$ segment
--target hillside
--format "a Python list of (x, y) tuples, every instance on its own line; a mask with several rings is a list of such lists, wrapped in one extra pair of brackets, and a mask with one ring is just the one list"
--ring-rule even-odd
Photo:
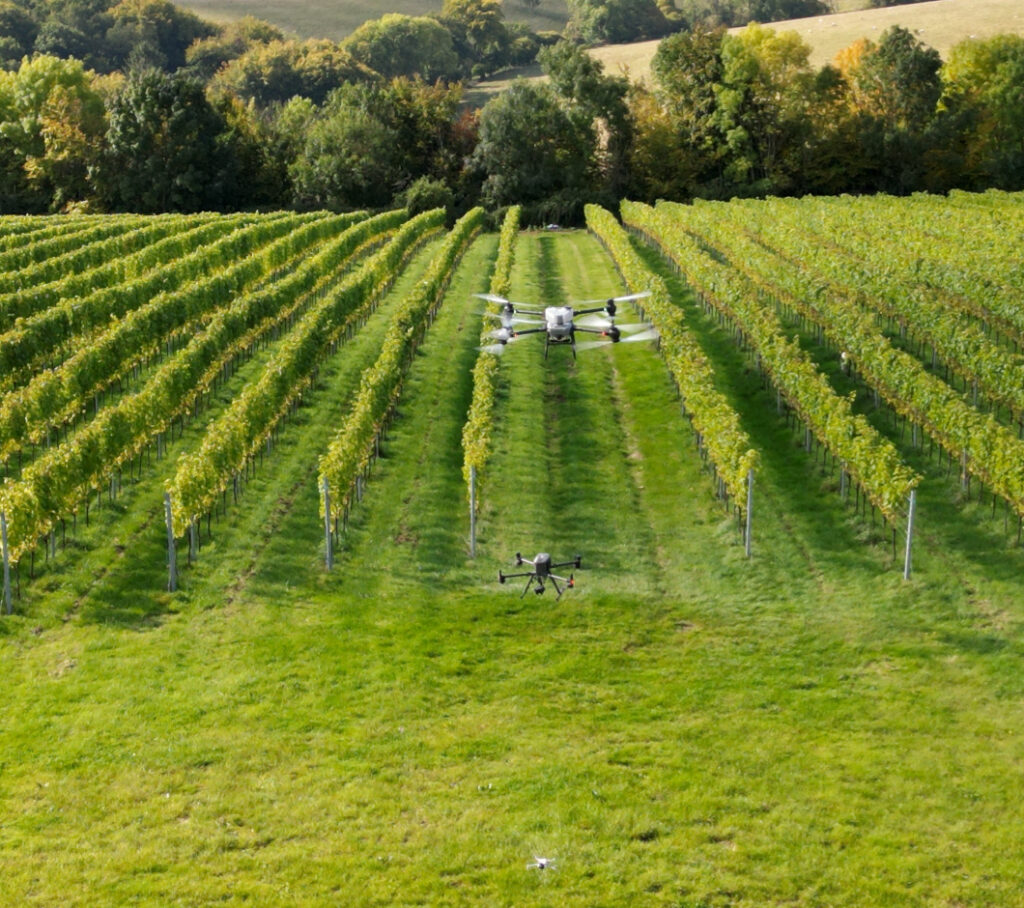
[[(189, 0), (180, 4), (206, 18), (216, 21), (226, 21), (250, 15), (263, 19), (301, 37), (342, 39), (365, 21), (378, 18), (387, 13), (422, 15), (439, 12), (442, 0), (353, 0), (341, 3), (330, 0)], [(567, 19), (565, 0), (543, 0), (535, 10), (516, 0), (504, 0), (503, 9), (507, 20), (525, 22), (536, 31), (561, 31)]]
[[(861, 38), (874, 39), (892, 25), (899, 25), (914, 31), (921, 40), (944, 55), (958, 42), (971, 37), (985, 38), (1001, 33), (1024, 34), (1024, 7), (1019, 0), (931, 0), (927, 2), (887, 8), (862, 10), (809, 19), (791, 20), (770, 24), (777, 31), (792, 30), (798, 32), (812, 50), (810, 59), (813, 66), (819, 67), (831, 62), (837, 52)], [(591, 53), (603, 62), (609, 72), (627, 71), (635, 81), (649, 76), (649, 64), (659, 42), (651, 42), (595, 48)]]
[[(838, 51), (861, 38), (875, 38), (891, 25), (900, 25), (916, 32), (924, 42), (945, 54), (956, 43), (970, 37), (982, 38), (1005, 32), (1024, 34), (1024, 8), (1018, 0), (932, 0), (904, 6), (839, 13), (831, 16), (772, 23), (770, 27), (778, 31), (796, 30), (811, 48), (811, 62), (816, 68), (830, 62)], [(603, 62), (608, 73), (626, 72), (635, 82), (649, 77), (650, 61), (658, 46), (658, 40), (631, 44), (603, 46), (592, 49), (592, 55)], [(542, 78), (539, 67), (531, 66), (503, 73), (499, 76), (476, 84), (467, 94), (471, 103), (480, 107), (490, 97), (504, 89), (515, 78)]]

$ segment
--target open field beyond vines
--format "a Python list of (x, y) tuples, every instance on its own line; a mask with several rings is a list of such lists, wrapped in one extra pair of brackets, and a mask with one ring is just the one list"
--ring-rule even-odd
[[(230, 482), (216, 504), (194, 564), (179, 536), (180, 590), (168, 593), (163, 492), (214, 421), (281, 356), (298, 316), (236, 360), (152, 451), (136, 458), (55, 546), (21, 558), (14, 615), (0, 616), (0, 903), (26, 905), (202, 904), (819, 906), (1024, 906), (1019, 781), (1024, 765), (1024, 561), (1015, 513), (977, 482), (962, 486), (955, 457), (941, 458), (860, 381), (869, 359), (844, 372), (836, 348), (807, 320), (784, 315), (785, 333), (919, 478), (912, 579), (903, 580), (902, 536), (840, 494), (837, 464), (812, 444), (728, 324), (709, 312), (659, 249), (634, 237), (630, 247), (668, 293), (757, 453), (751, 559), (746, 559), (737, 515), (720, 501), (660, 352), (647, 342), (570, 353), (527, 336), (500, 357), (492, 454), (483, 479), (476, 558), (470, 558), (462, 444), (483, 315), (499, 238), (484, 232), (470, 244), (414, 357), (361, 502), (354, 504), (327, 573), (317, 485), (318, 460), (346, 420), (365, 370), (380, 357), (390, 321), (420, 285), (446, 240), (426, 238), (349, 339), (324, 356), (312, 385), (247, 468), (236, 499)], [(519, 234), (509, 296), (550, 305), (626, 292), (607, 248), (585, 230)], [(992, 290), (1019, 277), (1020, 197), (989, 201), (960, 194), (929, 224), (970, 217), (976, 243), (941, 274), (989, 263)], [(1018, 419), (948, 371), (938, 325), (925, 341), (880, 319), (879, 334), (1010, 431)], [(576, 587), (557, 600), (496, 582), (517, 551), (583, 557)], [(687, 229), (717, 268), (737, 266), (744, 248), (720, 242), (713, 217), (759, 225), (753, 202), (744, 213), (711, 206), (664, 212)], [(146, 360), (66, 431), (70, 441), (164, 367)], [(312, 257), (303, 252), (251, 281), (267, 288)], [(987, 336), (1014, 365), (1009, 325)], [(912, 279), (938, 281), (927, 254), (920, 252)], [(337, 267), (340, 281), (374, 253), (371, 246)], [(46, 453), (43, 443), (24, 446), (23, 472)], [(781, 207), (765, 218), (761, 243), (771, 245), (770, 225), (789, 216)], [(0, 261), (13, 262), (15, 228), (9, 225)], [(209, 317), (182, 330), (197, 337), (209, 330)]]
[[(945, 57), (955, 44), (969, 38), (988, 38), (1001, 33), (1024, 34), (1024, 7), (1016, 0), (929, 0), (925, 2), (878, 9), (857, 9), (832, 15), (772, 23), (770, 27), (776, 31), (796, 31), (811, 49), (810, 61), (813, 66), (820, 67), (832, 62), (837, 52), (862, 38), (876, 41), (887, 28), (897, 24), (912, 31), (926, 44), (936, 49)], [(633, 82), (650, 81), (650, 64), (660, 42), (655, 40), (628, 44), (599, 46), (589, 52), (604, 64), (606, 73), (627, 75)], [(503, 90), (517, 77), (541, 78), (540, 66), (534, 65), (505, 72), (474, 84), (466, 94), (473, 104), (481, 106), (491, 97)]]

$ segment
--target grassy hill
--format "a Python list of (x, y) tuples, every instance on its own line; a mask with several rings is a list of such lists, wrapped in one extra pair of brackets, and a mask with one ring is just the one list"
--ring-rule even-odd
[[(497, 240), (482, 236), (463, 261), (407, 380), (399, 414), (330, 575), (323, 570), (314, 458), (336, 429), (364, 369), (378, 355), (387, 317), (418, 280), (434, 247), (425, 248), (356, 337), (332, 359), (239, 498), (215, 519), (176, 596), (165, 593), (162, 482), (210, 416), (186, 423), (165, 458), (145, 461), (114, 503), (105, 502), (25, 588), (18, 614), (0, 619), (0, 800), (0, 864), (7, 904), (682, 905), (1021, 905), (1019, 768), (1024, 757), (1024, 554), (986, 501), (965, 501), (948, 467), (902, 443), (923, 474), (914, 579), (903, 582), (885, 530), (840, 501), (835, 476), (804, 449), (747, 358), (655, 254), (647, 258), (665, 277), (763, 458), (756, 485), (754, 560), (745, 561), (734, 518), (716, 501), (663, 364), (647, 343), (544, 358), (537, 337), (510, 347), (502, 361), (494, 460), (487, 480), (477, 560), (468, 559), (460, 443), (482, 315), (473, 294), (486, 289)], [(610, 259), (587, 233), (523, 233), (511, 282), (515, 299), (555, 301), (606, 297), (622, 288)], [(496, 581), (516, 550), (584, 556), (577, 587), (557, 602)], [(242, 365), (211, 397), (215, 414), (261, 363)], [(881, 410), (871, 418), (895, 440), (900, 433)]]
[[(786, 21), (770, 24), (775, 30), (796, 30), (811, 48), (811, 63), (819, 67), (831, 61), (837, 52), (860, 38), (876, 38), (888, 27), (898, 24), (917, 33), (921, 40), (945, 54), (956, 43), (970, 37), (987, 37), (1004, 32), (1024, 34), (1024, 8), (1018, 0), (932, 0), (927, 2), (895, 7), (844, 12), (830, 16)], [(612, 45), (594, 48), (590, 53), (604, 63), (607, 72), (628, 74), (635, 82), (648, 78), (651, 59), (657, 48), (658, 40), (622, 45)], [(541, 78), (540, 67), (533, 66), (503, 73), (499, 77), (477, 83), (467, 95), (472, 104), (481, 105), (490, 97), (504, 89), (514, 77)]]
[[(861, 38), (875, 39), (890, 26), (899, 25), (914, 31), (923, 41), (945, 55), (953, 45), (969, 37), (987, 38), (1000, 33), (1024, 34), (1024, 8), (1018, 0), (933, 0), (926, 2), (894, 7), (846, 12), (830, 16), (777, 22), (770, 26), (778, 31), (795, 30), (812, 49), (811, 63), (818, 67), (831, 62), (837, 52)], [(608, 72), (627, 70), (634, 80), (648, 77), (650, 60), (656, 50), (658, 41), (633, 44), (602, 47), (593, 50), (594, 56), (603, 61)]]
[[(275, 24), (287, 31), (305, 37), (341, 39), (366, 21), (393, 12), (411, 15), (423, 15), (441, 11), (441, 0), (347, 0), (343, 3), (332, 0), (189, 0), (181, 5), (206, 18), (216, 21), (224, 21), (252, 15)], [(516, 0), (504, 0), (503, 9), (507, 20), (527, 22), (534, 30), (561, 31), (567, 20), (567, 9), (564, 0), (543, 0), (535, 10)]]

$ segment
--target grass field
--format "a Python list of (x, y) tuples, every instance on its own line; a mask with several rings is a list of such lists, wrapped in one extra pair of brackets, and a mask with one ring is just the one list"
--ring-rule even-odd
[[(915, 32), (921, 40), (944, 55), (958, 42), (970, 37), (986, 38), (999, 33), (1024, 34), (1024, 6), (1017, 0), (931, 0), (927, 2), (887, 8), (852, 11), (828, 16), (773, 23), (770, 27), (778, 31), (795, 30), (811, 48), (810, 60), (813, 66), (820, 67), (832, 61), (837, 52), (861, 38), (876, 39), (891, 25), (900, 25)], [(631, 44), (602, 46), (591, 50), (592, 55), (604, 64), (606, 72), (627, 75), (633, 81), (649, 80), (650, 64), (659, 42), (649, 41)], [(473, 104), (482, 106), (488, 98), (500, 92), (516, 77), (542, 78), (539, 66), (532, 66), (509, 72), (473, 86), (468, 95)]]
[[(189, 0), (181, 5), (212, 21), (228, 21), (250, 15), (269, 21), (286, 31), (304, 38), (328, 38), (339, 40), (349, 34), (366, 21), (378, 18), (390, 12), (416, 16), (439, 13), (442, 5), (441, 0), (349, 0), (341, 3), (330, 0)], [(517, 0), (505, 0), (502, 7), (505, 17), (510, 21), (524, 22), (537, 31), (562, 31), (568, 16), (565, 0), (542, 0), (535, 10)]]
[[(841, 505), (834, 476), (807, 455), (745, 359), (651, 252), (647, 260), (665, 275), (763, 458), (756, 485), (754, 558), (746, 562), (734, 520), (715, 499), (663, 365), (646, 343), (569, 355), (524, 338), (503, 356), (494, 459), (486, 481), (477, 560), (469, 560), (460, 442), (480, 326), (478, 292), (486, 290), (497, 239), (480, 237), (463, 262), (407, 381), (399, 415), (330, 575), (324, 572), (314, 464), (378, 349), (388, 314), (414, 285), (435, 246), (422, 251), (357, 338), (342, 348), (241, 497), (213, 526), (176, 596), (165, 593), (161, 484), (209, 416), (190, 424), (168, 459), (153, 462), (28, 584), (16, 615), (0, 619), (0, 870), (4, 904), (525, 905), (820, 906), (1024, 906), (1019, 779), (1024, 761), (1024, 553), (984, 504), (963, 501), (955, 477), (906, 445), (903, 453), (923, 475), (914, 579), (903, 582), (886, 531)], [(512, 282), (514, 299), (556, 301), (607, 296), (621, 287), (608, 257), (587, 233), (522, 234)], [(516, 550), (584, 557), (577, 587), (557, 602), (496, 581)], [(214, 413), (260, 363), (251, 362), (218, 393)]]

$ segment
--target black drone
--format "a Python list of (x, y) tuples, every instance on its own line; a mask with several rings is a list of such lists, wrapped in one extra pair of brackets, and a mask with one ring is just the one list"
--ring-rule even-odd
[[(503, 584), (506, 580), (522, 577), (528, 577), (521, 598), (530, 590), (531, 584), (535, 584), (534, 592), (539, 595), (545, 591), (545, 584), (549, 579), (557, 592), (556, 602), (560, 598), (565, 589), (574, 588), (574, 578), (572, 574), (567, 578), (553, 574), (551, 569), (569, 566), (581, 569), (581, 556), (577, 555), (570, 561), (552, 564), (551, 556), (547, 553), (538, 553), (534, 559), (524, 559), (518, 551), (515, 556), (517, 567), (526, 564), (532, 566), (533, 570), (510, 574), (506, 574), (499, 570), (499, 582)], [(565, 584), (564, 589), (558, 582)]]
[[(526, 335), (545, 333), (545, 359), (550, 345), (570, 345), (575, 359), (577, 349), (602, 346), (623, 341), (645, 341), (657, 338), (656, 330), (648, 323), (617, 325), (613, 322), (618, 303), (647, 297), (651, 292), (646, 291), (601, 301), (596, 299), (579, 304), (585, 308), (569, 306), (549, 306), (542, 309), (523, 306), (496, 294), (477, 294), (481, 298), (499, 305), (501, 311), (487, 315), (501, 320), (501, 327), (490, 333), (497, 343), (480, 348), (492, 353), (501, 353), (507, 344)], [(578, 331), (598, 335), (604, 340), (577, 345), (575, 336)], [(531, 325), (536, 326), (518, 330), (516, 325)], [(574, 321), (579, 316), (585, 316), (581, 322)]]

